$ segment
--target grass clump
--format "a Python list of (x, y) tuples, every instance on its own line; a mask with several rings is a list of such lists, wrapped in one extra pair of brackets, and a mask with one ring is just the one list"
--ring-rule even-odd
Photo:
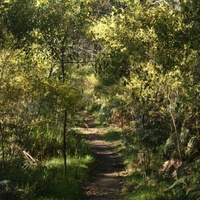
[(102, 135), (102, 139), (106, 140), (107, 141), (112, 142), (121, 140), (121, 132), (116, 130), (109, 130), (106, 134)]
[(126, 200), (168, 200), (169, 198), (169, 196), (165, 192), (166, 186), (163, 184), (153, 182), (155, 183), (151, 184), (153, 183), (146, 183), (148, 184), (142, 183), (133, 185), (129, 186), (132, 187), (127, 193), (125, 198), (123, 199)]
[(88, 166), (92, 161), (92, 157), (88, 156), (86, 156), (81, 158), (79, 157), (68, 157), (67, 160), (67, 172), (66, 176), (63, 176), (63, 162), (62, 158), (56, 158), (50, 159), (45, 163), (48, 170), (48, 176), (50, 177), (46, 177), (45, 186), (40, 192), (37, 198), (42, 200), (45, 199), (51, 200), (49, 199), (76, 199), (80, 199), (81, 194), (81, 190), (77, 181), (80, 181), (86, 179), (88, 170)]

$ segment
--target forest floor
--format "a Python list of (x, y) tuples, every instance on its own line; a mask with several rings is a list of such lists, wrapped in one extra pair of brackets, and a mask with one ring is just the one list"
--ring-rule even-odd
[(91, 143), (92, 150), (94, 153), (95, 163), (91, 170), (90, 177), (83, 185), (84, 193), (84, 200), (121, 200), (123, 195), (124, 182), (125, 178), (124, 178), (127, 174), (125, 170), (125, 165), (124, 167), (122, 159), (120, 156), (118, 151), (114, 148), (117, 144), (117, 142), (108, 142), (102, 139), (102, 135), (107, 133), (108, 129), (104, 128), (89, 128), (81, 130), (86, 136), (87, 140)]

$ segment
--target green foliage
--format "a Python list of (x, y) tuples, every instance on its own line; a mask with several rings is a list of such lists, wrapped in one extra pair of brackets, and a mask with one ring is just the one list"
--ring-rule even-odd
[(121, 138), (121, 132), (116, 130), (112, 130), (110, 131), (109, 131), (105, 134), (102, 136), (104, 140), (112, 142), (117, 141), (119, 141)]
[[(166, 191), (166, 187), (169, 185), (162, 183), (157, 183), (156, 181), (152, 180), (150, 180), (146, 183), (145, 183), (139, 179), (137, 174), (136, 174), (132, 177), (136, 177), (136, 182), (134, 178), (133, 179), (133, 183), (129, 186), (127, 195), (126, 195), (124, 199), (127, 200), (137, 200), (135, 199), (144, 200), (172, 200), (174, 197), (169, 194)], [(181, 200), (181, 198), (175, 198), (176, 199)]]
[(72, 130), (74, 129), (70, 130), (67, 134), (67, 151), (68, 151), (70, 155), (80, 156), (84, 156), (90, 153), (90, 148), (88, 147), (90, 147), (88, 143), (87, 143), (83, 134), (77, 130)]
[[(34, 0), (29, 1), (27, 0), (14, 0), (16, 1), (12, 1), (12, 3), (9, 1), (4, 1), (4, 8), (6, 12), (4, 12), (3, 17), (3, 22), (9, 32), (13, 34), (18, 40), (22, 40), (29, 35), (31, 31), (35, 28), (36, 18), (36, 9), (35, 4), (36, 6), (36, 1)], [(19, 42), (19, 46), (21, 46), (20, 44)]]
[(20, 193), (15, 187), (12, 183), (12, 182), (8, 180), (4, 180), (0, 182), (0, 199), (8, 199), (12, 200), (17, 199), (15, 200), (21, 199), (20, 197)]
[(46, 161), (42, 165), (34, 166), (30, 165), (26, 165), (26, 167), (22, 168), (15, 163), (15, 167), (11, 168), (13, 164), (7, 167), (10, 171), (7, 170), (6, 174), (1, 174), (1, 178), (6, 176), (9, 181), (4, 181), (0, 182), (1, 194), (0, 192), (1, 197), (5, 196), (11, 199), (39, 199), (44, 197), (48, 198), (69, 199), (80, 199), (80, 187), (77, 183), (77, 179), (78, 181), (86, 179), (88, 171), (88, 166), (93, 160), (91, 156), (73, 157), (68, 156), (67, 160), (68, 168), (66, 177), (63, 177), (63, 162), (61, 158), (52, 158)]
[(88, 168), (88, 164), (92, 162), (92, 158), (90, 156), (86, 156), (81, 158), (75, 157), (68, 157), (67, 161), (68, 167), (68, 169), (66, 177), (62, 177), (62, 172), (63, 168), (62, 159), (55, 158), (53, 159), (48, 160), (45, 164), (48, 170), (48, 172), (46, 178), (45, 183), (40, 182), (40, 184), (36, 187), (41, 189), (38, 194), (38, 199), (48, 198), (63, 199), (79, 199), (80, 197), (80, 189), (78, 184), (77, 186), (76, 180), (84, 180), (87, 176)]
[(175, 179), (174, 183), (170, 186), (169, 191), (177, 195), (179, 195), (181, 194), (185, 196), (185, 199), (198, 199), (200, 198), (199, 187), (200, 175), (199, 170), (199, 166), (200, 162), (199, 159), (196, 159), (196, 160), (187, 165), (183, 166), (181, 170), (180, 169), (180, 173), (182, 173), (182, 176), (176, 180)]
[[(16, 0), (12, 1), (2, 0), (0, 6), (0, 105), (1, 165), (2, 171), (8, 164), (10, 171), (14, 171), (14, 164), (19, 168), (19, 174), (25, 177), (24, 184), (30, 184), (34, 192), (37, 187), (26, 178), (28, 174), (35, 174), (34, 183), (41, 176), (51, 176), (44, 167), (37, 170), (31, 168), (30, 162), (21, 157), (21, 152), (26, 151), (37, 160), (44, 161), (45, 158), (60, 155), (62, 150), (62, 143), (67, 139), (67, 153), (76, 157), (86, 156), (89, 152), (89, 148), (81, 134), (71, 129), (76, 122), (79, 111), (89, 108), (91, 112), (95, 112), (96, 121), (103, 123), (112, 123), (122, 128), (122, 133), (111, 132), (106, 135), (106, 139), (123, 141), (124, 151), (130, 166), (140, 161), (144, 162), (142, 167), (137, 166), (146, 178), (154, 176), (164, 161), (173, 158), (180, 160), (184, 167), (177, 169), (179, 177), (166, 197), (161, 194), (153, 194), (152, 187), (142, 198), (150, 199), (169, 198), (199, 198), (198, 190), (199, 172), (195, 167), (199, 152), (199, 122), (200, 118), (199, 105), (200, 78), (199, 39), (200, 22), (199, 17), (200, 4), (198, 0), (188, 1), (128, 1), (96, 1), (92, 0), (76, 1)], [(149, 189), (144, 187), (139, 195)], [(4, 195), (16, 195), (9, 191)], [(58, 185), (65, 188), (64, 181)], [(63, 128), (68, 130), (66, 137)], [(138, 155), (133, 159), (133, 153)], [(17, 177), (15, 182), (21, 182)], [(91, 74), (94, 70), (96, 77)], [(51, 184), (56, 187), (57, 182)], [(192, 170), (186, 170), (186, 166)], [(47, 179), (43, 178), (45, 184)], [(82, 173), (77, 173), (82, 177)], [(22, 196), (28, 194), (24, 192)]]
[[(97, 76), (99, 80), (99, 84), (96, 88), (102, 99), (102, 106), (108, 108), (108, 112), (112, 119), (111, 111), (114, 111), (115, 119), (120, 118), (121, 123), (123, 118), (123, 132), (121, 136), (124, 146), (124, 151), (127, 158), (128, 166), (136, 167), (148, 179), (157, 177), (156, 174), (164, 161), (173, 158), (180, 160), (184, 166), (190, 166), (198, 156), (199, 152), (199, 79), (199, 51), (197, 48), (200, 40), (196, 37), (199, 33), (199, 21), (198, 23), (199, 3), (196, 1), (183, 1), (179, 3), (168, 1), (138, 1), (134, 3), (130, 1), (125, 1), (126, 6), (119, 9), (113, 7), (113, 12), (111, 15), (103, 16), (98, 21), (94, 21), (93, 25), (90, 30), (94, 37), (94, 41), (101, 44), (101, 51), (97, 56), (95, 68)], [(197, 198), (193, 196), (188, 196), (181, 186), (178, 188), (182, 189), (178, 192), (167, 193), (165, 197), (161, 194), (153, 194), (149, 190), (143, 199), (172, 199)], [(186, 178), (184, 173), (182, 169), (177, 169), (178, 176)], [(190, 175), (193, 176), (191, 172), (188, 172), (191, 183)], [(122, 104), (115, 104), (116, 100)], [(142, 198), (143, 190), (139, 196)], [(194, 171), (194, 165), (190, 168)], [(131, 195), (130, 199), (135, 199)], [(179, 182), (174, 185), (180, 185)]]

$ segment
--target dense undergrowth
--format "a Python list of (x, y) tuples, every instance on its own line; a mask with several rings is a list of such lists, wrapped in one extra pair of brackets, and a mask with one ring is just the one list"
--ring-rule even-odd
[[(194, 0), (128, 0), (102, 1), (87, 0), (83, 1), (71, 0), (46, 1), (42, 0), (1, 0), (0, 7), (0, 169), (0, 197), (4, 199), (29, 199), (41, 196), (45, 198), (63, 198), (61, 197), (45, 197), (46, 191), (52, 191), (50, 185), (62, 186), (66, 180), (72, 189), (69, 193), (77, 186), (76, 181), (84, 177), (85, 167), (69, 163), (74, 159), (87, 166), (87, 157), (89, 150), (81, 135), (73, 131), (67, 135), (68, 129), (80, 123), (89, 109), (98, 120), (94, 123), (108, 125), (112, 123), (121, 127), (122, 133), (117, 134), (121, 142), (121, 151), (126, 160), (127, 168), (133, 176), (138, 174), (142, 177), (139, 182), (132, 178), (128, 190), (127, 199), (200, 199), (200, 103), (200, 36), (200, 0)], [(66, 153), (68, 157), (67, 175), (65, 180), (59, 179), (63, 171), (58, 163), (52, 168), (47, 164), (56, 158), (66, 157)], [(116, 137), (116, 134), (109, 133), (110, 138)], [(78, 172), (74, 178), (74, 170)]]
[[(118, 145), (116, 146), (124, 159), (124, 163), (125, 163), (128, 174), (125, 181), (124, 192), (125, 190), (124, 200), (183, 200), (181, 199), (190, 200), (195, 200), (200, 199), (199, 186), (200, 177), (199, 174), (199, 161), (198, 159), (191, 163), (190, 162), (189, 169), (187, 163), (177, 169), (169, 163), (164, 162), (165, 160), (162, 156), (160, 152), (155, 152), (152, 156), (149, 151), (149, 156), (140, 150), (139, 152), (137, 147), (134, 148), (135, 143), (129, 144), (127, 142), (125, 147), (124, 143), (124, 136), (128, 133), (122, 132), (119, 128), (118, 130), (110, 131), (102, 137), (104, 139), (111, 142), (118, 141)], [(193, 169), (194, 171), (187, 174), (186, 170), (190, 170)], [(165, 168), (163, 167), (168, 166)]]
[[(73, 200), (80, 199), (82, 194), (81, 187), (80, 183), (87, 178), (88, 172), (88, 167), (91, 162), (93, 162), (89, 145), (85, 140), (82, 134), (77, 131), (72, 130), (72, 131), (68, 133), (68, 143), (67, 170), (64, 176), (63, 161), (63, 157), (59, 154), (55, 157), (52, 155), (43, 160), (38, 160), (34, 163), (30, 160), (21, 158), (17, 158), (10, 160), (5, 163), (4, 170), (1, 171), (0, 190), (0, 200), (7, 200), (48, 200), (75, 199)], [(52, 149), (57, 147), (56, 146), (51, 146)]]

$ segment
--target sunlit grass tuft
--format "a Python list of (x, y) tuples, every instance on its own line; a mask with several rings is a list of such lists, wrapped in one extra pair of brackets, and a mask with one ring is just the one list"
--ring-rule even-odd
[(121, 138), (120, 131), (112, 130), (111, 130), (106, 133), (107, 134), (102, 135), (102, 139), (103, 139), (110, 142), (117, 141), (119, 141)]
[(171, 198), (166, 192), (165, 194), (166, 189), (166, 185), (157, 183), (156, 185), (147, 185), (149, 184), (141, 185), (137, 185), (134, 189), (130, 190), (129, 191), (124, 199), (125, 200), (170, 200)]
[(39, 200), (64, 199), (75, 199), (73, 200), (80, 199), (80, 197), (81, 193), (79, 185), (78, 186), (77, 181), (85, 180), (87, 178), (88, 170), (88, 166), (93, 160), (92, 156), (86, 155), (88, 156), (80, 157), (72, 157), (68, 156), (67, 159), (67, 173), (65, 177), (63, 174), (63, 159), (61, 158), (52, 158), (46, 161), (45, 164), (46, 167), (48, 172), (48, 177), (46, 177), (46, 181), (44, 182), (45, 186), (38, 197)]

